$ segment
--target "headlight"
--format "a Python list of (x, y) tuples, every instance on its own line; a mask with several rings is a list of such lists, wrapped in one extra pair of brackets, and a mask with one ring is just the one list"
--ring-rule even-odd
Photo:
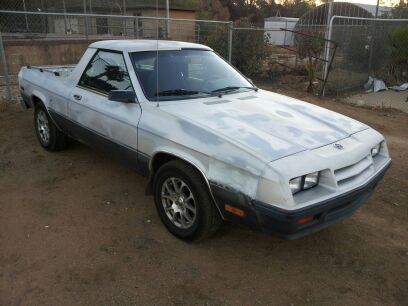
[(302, 185), (303, 177), (296, 177), (298, 178), (291, 179), (289, 182), (289, 186), (291, 190), (292, 194), (294, 194), (302, 190)]
[(302, 190), (306, 190), (316, 186), (318, 184), (320, 172), (314, 172), (306, 175), (297, 177), (290, 180), (289, 182), (289, 186), (291, 190), (292, 194), (294, 194)]
[(375, 157), (380, 151), (381, 143), (375, 146), (371, 149), (371, 153), (372, 157)]
[(319, 172), (316, 172), (308, 174), (305, 177), (303, 189), (309, 189), (317, 185), (319, 176)]

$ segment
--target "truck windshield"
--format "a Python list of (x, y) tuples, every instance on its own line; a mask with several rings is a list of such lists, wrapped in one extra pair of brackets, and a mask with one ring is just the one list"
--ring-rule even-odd
[(253, 85), (244, 77), (215, 53), (211, 51), (188, 49), (181, 50), (161, 51), (148, 51), (131, 53), (131, 58), (139, 81), (146, 97), (151, 101), (167, 101), (184, 99), (201, 98), (206, 96), (223, 94), (241, 91), (247, 91), (252, 89)]

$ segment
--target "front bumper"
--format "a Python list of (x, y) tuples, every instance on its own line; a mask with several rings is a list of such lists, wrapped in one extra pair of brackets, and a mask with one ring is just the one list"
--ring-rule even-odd
[[(272, 234), (284, 239), (293, 240), (320, 230), (333, 224), (353, 214), (358, 208), (364, 204), (373, 192), (377, 184), (382, 178), (390, 165), (389, 162), (386, 166), (365, 184), (351, 191), (325, 201), (303, 208), (295, 210), (285, 210), (257, 201), (253, 201), (246, 205), (243, 197), (228, 197), (226, 192), (220, 193), (219, 190), (212, 188), (218, 206), (223, 213), (225, 219), (244, 223), (255, 229)], [(224, 209), (225, 203), (229, 203), (245, 211), (245, 217), (238, 217), (229, 212)], [(313, 216), (313, 220), (303, 224), (297, 223), (302, 219)], [(234, 202), (234, 198), (240, 200)]]

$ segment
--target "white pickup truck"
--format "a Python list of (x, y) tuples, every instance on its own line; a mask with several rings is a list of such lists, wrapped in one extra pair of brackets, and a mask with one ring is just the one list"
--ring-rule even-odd
[(282, 95), (256, 88), (253, 83), (206, 46), (184, 42), (144, 40), (122, 40), (118, 41), (102, 41), (91, 44), (77, 66), (23, 67), (18, 75), (23, 107), (34, 108), (35, 129), (40, 143), (48, 152), (65, 149), (68, 137), (75, 139), (112, 156), (149, 178), (147, 192), (153, 195), (160, 218), (169, 231), (178, 237), (187, 240), (202, 239), (216, 232), (223, 220), (237, 221), (287, 239), (294, 239), (326, 227), (350, 215), (368, 199), (377, 183), (383, 176), (391, 161), (384, 137), (375, 130), (360, 122), (320, 107)]

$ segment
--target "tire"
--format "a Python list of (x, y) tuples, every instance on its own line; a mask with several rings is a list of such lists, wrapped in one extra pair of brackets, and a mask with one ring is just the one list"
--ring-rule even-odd
[(197, 241), (211, 236), (218, 230), (222, 222), (221, 217), (209, 193), (208, 187), (203, 180), (202, 176), (191, 166), (179, 160), (173, 160), (160, 167), (155, 176), (153, 186), (155, 204), (159, 215), (163, 223), (170, 232), (177, 237), (187, 241)]
[(58, 129), (50, 117), (45, 107), (42, 103), (38, 103), (35, 107), (34, 114), (34, 124), (37, 138), (42, 147), (48, 151), (53, 152), (62, 150), (66, 148), (67, 144), (67, 136), (62, 132)]

